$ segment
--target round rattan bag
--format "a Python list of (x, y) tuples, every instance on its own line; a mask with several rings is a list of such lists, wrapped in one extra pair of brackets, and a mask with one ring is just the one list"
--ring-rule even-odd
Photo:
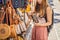
[(9, 37), (11, 32), (9, 26), (6, 24), (0, 24), (0, 39), (5, 39)]

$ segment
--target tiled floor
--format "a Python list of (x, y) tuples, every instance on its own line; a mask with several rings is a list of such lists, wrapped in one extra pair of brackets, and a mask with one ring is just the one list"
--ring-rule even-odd
[(51, 0), (53, 1), (50, 0), (49, 2), (54, 11), (54, 24), (52, 29), (49, 35), (49, 38), (47, 39), (52, 40), (60, 40), (60, 2), (57, 0)]

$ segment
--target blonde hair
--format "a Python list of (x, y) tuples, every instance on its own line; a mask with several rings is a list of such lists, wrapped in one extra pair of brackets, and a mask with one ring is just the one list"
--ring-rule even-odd
[[(40, 6), (37, 2), (36, 0), (35, 11), (35, 12), (39, 12), (40, 13), (40, 17), (43, 17), (45, 14), (45, 10), (48, 5), (47, 2), (47, 0), (42, 0), (41, 5), (40, 3)], [(39, 7), (37, 6), (39, 5)]]

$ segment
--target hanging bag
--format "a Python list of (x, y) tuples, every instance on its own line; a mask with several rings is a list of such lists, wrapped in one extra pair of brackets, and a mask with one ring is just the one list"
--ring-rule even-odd
[[(47, 30), (49, 34), (50, 32), (53, 27), (53, 22), (54, 16), (53, 18), (54, 12), (52, 8), (52, 24), (47, 27)], [(47, 19), (46, 8), (45, 10), (45, 17), (47, 23)]]

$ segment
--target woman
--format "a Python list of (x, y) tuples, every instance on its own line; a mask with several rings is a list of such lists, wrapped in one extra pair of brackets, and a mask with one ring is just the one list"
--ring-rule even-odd
[[(52, 23), (52, 11), (51, 7), (47, 4), (47, 0), (37, 0), (36, 3), (34, 10), (34, 13), (36, 13), (36, 16), (38, 19), (37, 23), (36, 21), (34, 27), (32, 31), (32, 39), (30, 40), (48, 40), (48, 35), (47, 26), (51, 25)], [(47, 22), (45, 18), (45, 16), (47, 18)]]

